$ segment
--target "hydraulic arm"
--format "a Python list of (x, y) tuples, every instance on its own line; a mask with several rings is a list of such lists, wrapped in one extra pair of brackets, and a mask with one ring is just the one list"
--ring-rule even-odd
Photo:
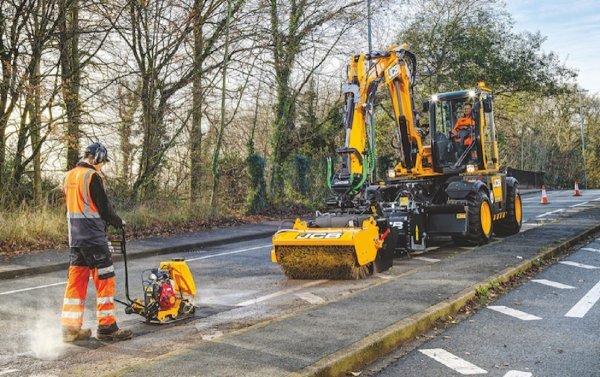
[(329, 187), (336, 194), (338, 201), (347, 205), (368, 180), (372, 181), (375, 163), (374, 149), (375, 135), (371, 123), (375, 94), (381, 84), (387, 85), (389, 92), (403, 158), (396, 168), (400, 174), (422, 174), (425, 155), (421, 136), (415, 126), (414, 104), (412, 93), (416, 69), (416, 58), (408, 49), (408, 45), (394, 46), (385, 51), (352, 56), (347, 67), (347, 81), (343, 88), (345, 97), (345, 114), (344, 118), (345, 138), (345, 146), (337, 150), (341, 157), (341, 168), (331, 177), (332, 166), (331, 159), (328, 164), (330, 176)]

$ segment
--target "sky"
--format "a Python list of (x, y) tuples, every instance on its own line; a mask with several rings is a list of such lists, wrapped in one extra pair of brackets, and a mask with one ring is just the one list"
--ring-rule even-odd
[(542, 46), (545, 52), (553, 51), (558, 53), (562, 62), (578, 71), (578, 84), (584, 89), (589, 90), (592, 95), (600, 93), (600, 0), (505, 0), (507, 4), (507, 9), (511, 14), (515, 22), (515, 31), (539, 31), (548, 38)]

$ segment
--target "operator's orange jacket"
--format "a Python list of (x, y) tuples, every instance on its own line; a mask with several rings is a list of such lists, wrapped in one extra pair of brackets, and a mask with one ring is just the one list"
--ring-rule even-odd
[[(452, 131), (453, 134), (458, 135), (460, 130), (465, 128), (474, 126), (475, 124), (474, 119), (470, 116), (463, 116), (458, 119)], [(467, 137), (466, 139), (465, 137), (465, 145), (470, 145), (472, 142), (471, 137)], [(456, 139), (460, 140), (459, 138)]]

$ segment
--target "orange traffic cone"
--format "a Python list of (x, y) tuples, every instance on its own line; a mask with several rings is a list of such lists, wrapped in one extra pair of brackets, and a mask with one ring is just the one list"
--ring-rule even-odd
[(579, 182), (575, 181), (575, 191), (574, 196), (581, 196), (581, 193), (579, 188), (578, 183)]
[(549, 203), (545, 187), (546, 186), (542, 185), (542, 191), (541, 204), (549, 204)]

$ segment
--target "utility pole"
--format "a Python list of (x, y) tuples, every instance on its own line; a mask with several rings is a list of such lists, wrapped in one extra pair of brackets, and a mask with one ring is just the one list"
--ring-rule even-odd
[[(374, 166), (372, 168), (372, 174), (371, 181), (375, 181), (377, 176), (377, 166), (375, 148), (375, 131), (373, 115), (374, 109), (370, 109), (370, 128), (371, 138), (370, 142), (371, 154), (374, 160), (372, 162)], [(368, 50), (370, 56), (372, 53), (372, 41), (371, 12), (371, 0), (367, 0), (367, 10), (368, 32)], [(369, 59), (369, 69), (372, 64)]]
[(579, 103), (581, 130), (582, 153), (583, 160), (584, 180), (584, 188), (587, 189), (587, 175), (586, 160), (585, 150), (584, 127), (583, 109), (582, 102), (582, 92), (588, 92), (588, 90), (581, 90), (581, 88), (578, 92), (579, 96)]

